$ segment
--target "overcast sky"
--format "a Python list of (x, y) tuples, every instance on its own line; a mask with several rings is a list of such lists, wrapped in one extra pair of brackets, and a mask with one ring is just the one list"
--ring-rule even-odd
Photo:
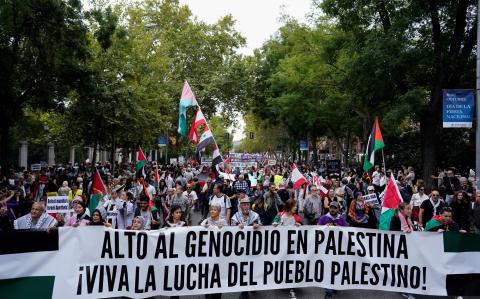
[(285, 14), (304, 22), (311, 6), (311, 0), (180, 0), (180, 3), (188, 5), (194, 15), (198, 17), (199, 19), (211, 24), (227, 14), (231, 14), (236, 21), (236, 29), (247, 39), (247, 46), (239, 51), (247, 55), (253, 53), (253, 49), (261, 47), (264, 42), (281, 26), (280, 16)]
[[(180, 4), (187, 4), (192, 12), (198, 19), (207, 23), (213, 23), (227, 14), (231, 14), (236, 21), (235, 29), (245, 38), (247, 43), (246, 47), (239, 50), (239, 52), (248, 55), (253, 53), (253, 49), (261, 47), (266, 40), (277, 31), (282, 24), (279, 18), (283, 15), (288, 15), (302, 22), (306, 20), (306, 16), (309, 12), (311, 7), (311, 0), (180, 0)], [(237, 129), (234, 135), (234, 141), (242, 140), (243, 136), (243, 129), (244, 123), (242, 118), (236, 121), (241, 125)]]

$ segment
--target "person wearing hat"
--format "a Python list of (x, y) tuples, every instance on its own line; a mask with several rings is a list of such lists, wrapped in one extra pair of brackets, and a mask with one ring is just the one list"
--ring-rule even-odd
[(65, 224), (65, 226), (69, 226), (73, 227), (84, 226), (89, 225), (90, 221), (90, 218), (88, 214), (87, 216), (86, 209), (86, 203), (82, 201), (76, 201), (74, 208), (75, 214), (75, 215), (69, 218)]
[[(339, 212), (340, 208), (340, 204), (336, 201), (331, 201), (329, 204), (329, 212), (326, 214), (320, 217), (318, 221), (318, 225), (325, 226), (337, 226), (344, 227), (348, 226), (347, 222), (345, 220), (340, 214)], [(325, 289), (325, 299), (329, 299), (333, 298), (333, 295), (335, 291), (332, 289)]]
[(344, 218), (341, 216), (339, 212), (340, 208), (340, 204), (336, 201), (332, 201), (329, 205), (329, 212), (318, 219), (318, 225), (337, 226), (346, 226), (348, 225)]
[(246, 226), (251, 226), (255, 229), (259, 228), (262, 223), (259, 214), (251, 210), (251, 204), (249, 198), (243, 197), (239, 202), (240, 207), (238, 212), (234, 214), (231, 220), (231, 226), (237, 226), (242, 229)]

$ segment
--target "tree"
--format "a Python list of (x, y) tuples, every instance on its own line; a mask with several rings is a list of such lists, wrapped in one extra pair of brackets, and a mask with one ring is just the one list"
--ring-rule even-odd
[[(364, 48), (360, 47), (359, 52), (367, 54), (372, 44), (386, 42), (394, 47), (395, 51), (391, 51), (382, 57), (376, 56), (374, 52), (370, 52), (370, 57), (374, 57), (382, 61), (399, 61), (386, 78), (392, 79), (393, 85), (386, 85), (395, 100), (408, 100), (412, 119), (420, 122), (423, 169), (423, 177), (428, 178), (435, 173), (439, 157), (441, 129), (442, 88), (468, 88), (473, 86), (474, 68), (473, 50), (476, 39), (476, 19), (478, 15), (475, 1), (462, 0), (458, 1), (439, 1), (435, 0), (423, 1), (338, 1), (328, 0), (318, 4), (327, 15), (338, 20), (338, 25), (346, 32), (369, 36), (369, 42)], [(388, 81), (378, 77), (371, 83), (384, 85)], [(373, 66), (372, 61), (367, 60), (362, 64)], [(358, 77), (365, 78), (367, 73), (360, 73)], [(403, 109), (407, 105), (400, 105)]]
[(63, 109), (67, 95), (78, 83), (82, 72), (80, 63), (88, 57), (85, 33), (86, 29), (81, 17), (81, 6), (80, 1), (73, 0), (65, 1), (43, 0), (27, 0), (23, 1), (1, 1), (0, 6), (0, 95), (2, 102), (2, 109), (0, 109), (0, 151), (2, 171), (4, 175), (10, 164), (11, 159), (7, 152), (10, 146), (11, 129), (20, 118), (24, 107), (31, 107), (35, 109)]

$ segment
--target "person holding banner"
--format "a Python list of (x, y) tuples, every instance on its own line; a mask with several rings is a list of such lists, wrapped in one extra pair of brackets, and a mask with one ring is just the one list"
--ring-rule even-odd
[(273, 220), (272, 225), (275, 226), (281, 225), (284, 226), (294, 226), (292, 225), (298, 226), (303, 225), (302, 220), (296, 213), (297, 208), (297, 204), (295, 200), (291, 198), (285, 202), (284, 208), (283, 212), (279, 212), (275, 217)]
[(92, 226), (101, 226), (105, 225), (105, 221), (104, 221), (102, 212), (98, 209), (95, 209), (92, 214), (91, 219), (89, 225)]
[(135, 216), (132, 222), (132, 230), (144, 230), (146, 229), (145, 225), (146, 223), (145, 219), (141, 216)]
[(177, 205), (172, 205), (174, 206), (171, 206), (168, 218), (166, 219), (164, 223), (164, 227), (168, 228), (181, 227), (186, 226), (186, 222), (182, 221), (182, 211), (181, 207)]
[(228, 223), (225, 218), (221, 218), (220, 215), (221, 209), (222, 211), (222, 207), (219, 203), (215, 203), (210, 205), (209, 212), (209, 217), (202, 221), (201, 225), (206, 228), (213, 226), (217, 226), (215, 227), (221, 228), (224, 226), (228, 226)]
[(14, 220), (14, 229), (24, 229), (31, 230), (48, 229), (57, 226), (57, 222), (55, 218), (46, 213), (44, 213), (45, 209), (44, 204), (40, 202), (36, 202), (32, 204), (30, 213), (24, 216)]
[(390, 227), (390, 231), (401, 231), (406, 233), (410, 233), (414, 230), (414, 226), (411, 219), (412, 211), (412, 205), (408, 203), (405, 202), (401, 202), (396, 210), (396, 211), (395, 215), (391, 218)]
[(65, 226), (69, 226), (73, 227), (84, 226), (89, 225), (90, 221), (90, 217), (87, 215), (86, 210), (86, 203), (82, 201), (78, 201), (75, 203), (74, 210), (75, 214), (69, 218), (65, 224)]
[(251, 226), (255, 229), (259, 228), (261, 224), (260, 216), (256, 213), (250, 209), (250, 201), (247, 197), (240, 200), (240, 210), (236, 213), (234, 215), (231, 220), (231, 226), (237, 226), (242, 229), (246, 226)]
[[(329, 212), (326, 214), (320, 217), (318, 221), (318, 225), (323, 226), (335, 226), (344, 227), (348, 226), (347, 222), (345, 220), (339, 213), (340, 208), (340, 204), (339, 203), (335, 201), (331, 201), (329, 205)], [(329, 299), (333, 298), (333, 294), (337, 291), (330, 289), (325, 288), (325, 299)]]

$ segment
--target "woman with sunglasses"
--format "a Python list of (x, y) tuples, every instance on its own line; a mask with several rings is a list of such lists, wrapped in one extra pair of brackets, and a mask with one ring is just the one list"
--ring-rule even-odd
[(429, 199), (428, 195), (425, 194), (425, 187), (421, 186), (418, 188), (418, 192), (413, 194), (410, 203), (412, 206), (412, 212), (411, 217), (412, 221), (419, 222), (419, 215), (420, 207), (423, 202), (424, 201)]

